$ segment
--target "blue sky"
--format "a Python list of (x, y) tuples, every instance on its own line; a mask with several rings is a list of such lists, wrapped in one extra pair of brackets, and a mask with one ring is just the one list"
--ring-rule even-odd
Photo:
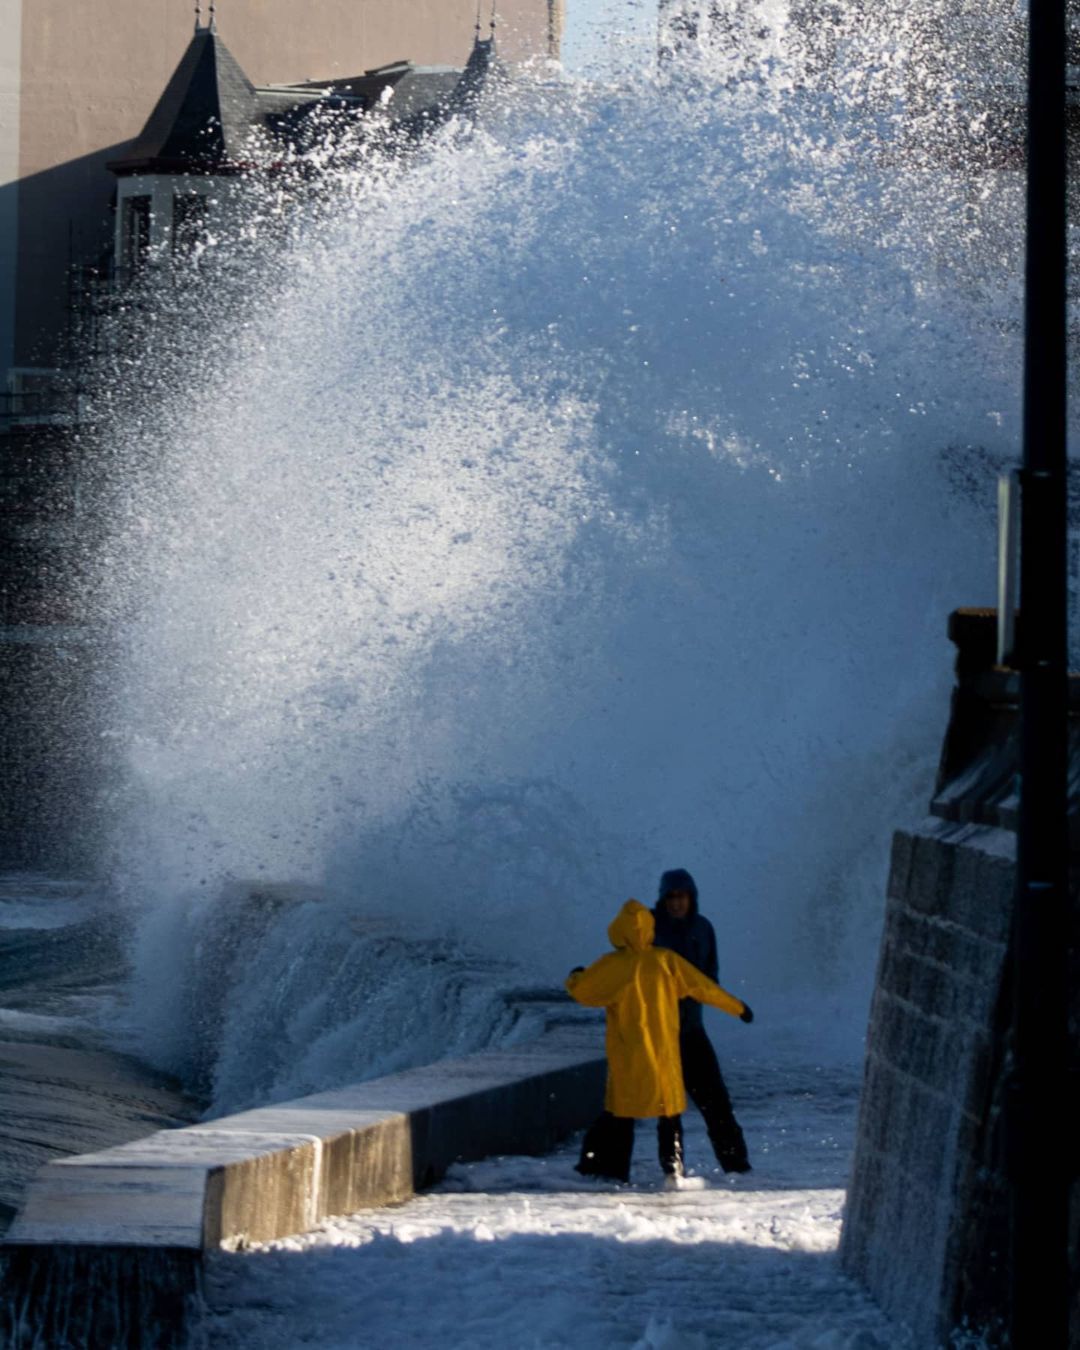
[(591, 63), (604, 53), (612, 35), (624, 38), (650, 36), (654, 30), (656, 18), (657, 0), (566, 0), (567, 21), (564, 48), (564, 59), (567, 66), (572, 69)]

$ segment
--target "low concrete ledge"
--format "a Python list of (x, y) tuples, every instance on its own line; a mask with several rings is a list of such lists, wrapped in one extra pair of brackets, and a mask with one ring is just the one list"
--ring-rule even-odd
[[(0, 1250), (5, 1292), (0, 1311), (0, 1343), (13, 1347), (167, 1346), (182, 1343), (189, 1315), (180, 1316), (177, 1302), (190, 1312), (199, 1302), (201, 1256), (208, 1250), (270, 1240), (305, 1230), (332, 1215), (404, 1200), (439, 1179), (451, 1164), (501, 1153), (540, 1153), (591, 1121), (601, 1107), (605, 1068), (598, 1027), (559, 1028), (513, 1050), (490, 1051), (180, 1129), (162, 1131), (132, 1143), (46, 1165), (34, 1180)], [(108, 1315), (79, 1311), (77, 1339), (71, 1309), (62, 1307), (65, 1298), (108, 1302)], [(169, 1310), (164, 1321), (153, 1309)]]

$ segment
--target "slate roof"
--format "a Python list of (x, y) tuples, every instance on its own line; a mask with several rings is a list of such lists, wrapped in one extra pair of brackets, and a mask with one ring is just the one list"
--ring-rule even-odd
[[(461, 69), (447, 66), (419, 67), (405, 60), (326, 84), (295, 86), (290, 89), (256, 90), (260, 100), (265, 94), (282, 95), (308, 94), (309, 101), (267, 113), (267, 129), (274, 138), (302, 149), (311, 144), (332, 124), (325, 115), (329, 112), (344, 116), (369, 115), (372, 119), (371, 131), (386, 126), (412, 131), (422, 124), (429, 126), (439, 120), (449, 106), (462, 78)], [(315, 100), (309, 98), (313, 91), (318, 91)]]
[(198, 29), (145, 126), (121, 158), (108, 165), (118, 176), (139, 173), (194, 173), (215, 175), (239, 172), (265, 159), (274, 142), (302, 146), (322, 133), (324, 112), (350, 117), (378, 112), (380, 122), (415, 133), (469, 107), (495, 61), (494, 40), (477, 41), (465, 70), (447, 66), (418, 67), (404, 60), (345, 79), (255, 88), (213, 27)]
[(109, 165), (117, 173), (150, 172), (222, 172), (244, 166), (251, 158), (253, 134), (260, 119), (256, 90), (214, 28), (198, 29), (142, 131), (122, 158)]

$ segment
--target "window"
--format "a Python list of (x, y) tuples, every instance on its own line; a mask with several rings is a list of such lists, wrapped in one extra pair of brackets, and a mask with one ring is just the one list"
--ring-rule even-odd
[(206, 196), (190, 193), (173, 195), (172, 245), (174, 255), (178, 257), (190, 257), (206, 239), (209, 202)]
[(129, 275), (133, 275), (141, 269), (147, 258), (150, 246), (151, 212), (151, 197), (148, 193), (126, 197), (123, 203), (123, 264)]

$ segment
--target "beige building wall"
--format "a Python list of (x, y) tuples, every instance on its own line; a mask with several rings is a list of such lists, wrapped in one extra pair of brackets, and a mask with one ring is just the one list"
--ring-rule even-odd
[(0, 381), (14, 361), (19, 179), (20, 171), (21, 24), (22, 0), (0, 0), (0, 69)]
[[(0, 0), (2, 58), (0, 65), (0, 355), (4, 366), (40, 367), (64, 363), (68, 264), (91, 262), (111, 239), (110, 204), (115, 181), (104, 167), (140, 131), (190, 40), (195, 8), (188, 0)], [(471, 47), (476, 19), (476, 0), (219, 0), (217, 18), (220, 35), (256, 85), (345, 76), (404, 57), (421, 64), (464, 64)], [(501, 54), (514, 61), (555, 54), (561, 31), (562, 0), (499, 0), (497, 37)], [(8, 227), (3, 186), (17, 138), (18, 239)], [(16, 272), (14, 359), (4, 358), (4, 284)]]

